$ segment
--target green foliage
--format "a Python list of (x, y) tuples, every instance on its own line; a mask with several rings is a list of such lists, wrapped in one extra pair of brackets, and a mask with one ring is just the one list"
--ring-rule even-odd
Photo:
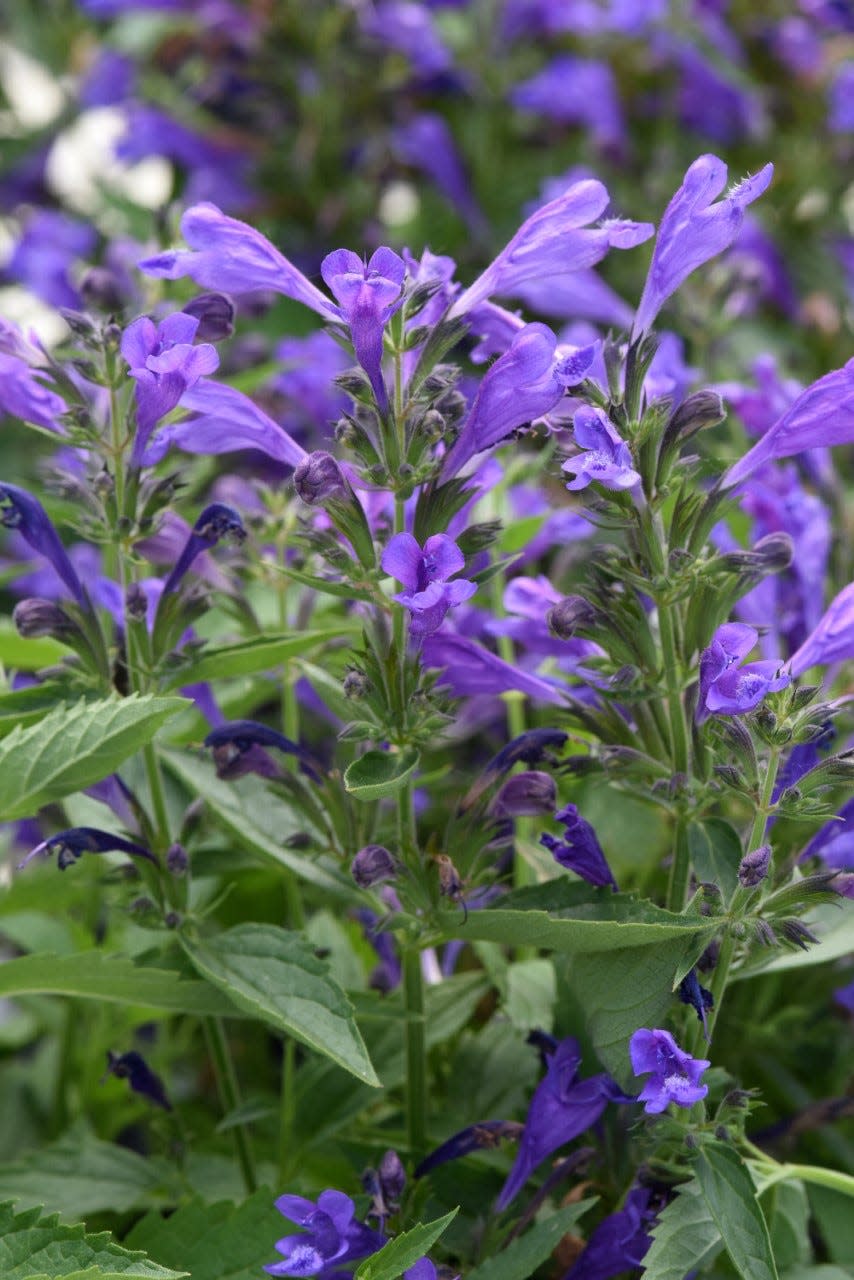
[(176, 1280), (191, 1273), (184, 1269), (170, 1270), (148, 1259), (140, 1252), (127, 1250), (115, 1243), (107, 1233), (87, 1234), (82, 1225), (70, 1226), (61, 1225), (56, 1216), (43, 1217), (39, 1209), (15, 1215), (10, 1203), (0, 1205), (0, 1272), (5, 1280)]
[(186, 1268), (193, 1280), (257, 1280), (263, 1264), (275, 1259), (274, 1242), (282, 1230), (283, 1220), (273, 1204), (273, 1194), (264, 1187), (240, 1205), (220, 1203), (207, 1205), (195, 1199), (167, 1217), (151, 1211), (133, 1227), (126, 1240), (128, 1247), (142, 1250), (165, 1266)]
[(247, 1013), (288, 1034), (330, 1059), (369, 1085), (380, 1085), (355, 1021), (352, 1005), (328, 972), (328, 966), (317, 958), (312, 947), (300, 936), (268, 925), (244, 924), (199, 942), (181, 938), (187, 954), (197, 971)]
[(7, 821), (32, 815), (43, 806), (100, 781), (128, 757), (150, 742), (163, 724), (187, 706), (185, 699), (135, 695), (131, 697), (85, 701), (57, 707), (35, 725), (11, 731), (0, 743), (0, 819)]
[(587, 1199), (565, 1207), (535, 1223), (531, 1228), (495, 1256), (467, 1273), (467, 1280), (528, 1280), (535, 1270), (548, 1259), (564, 1235), (572, 1229), (580, 1218), (596, 1203), (595, 1199)]
[(300, 657), (331, 640), (353, 634), (354, 628), (344, 623), (325, 628), (291, 633), (284, 635), (265, 635), (233, 644), (207, 647), (202, 653), (185, 662), (175, 674), (170, 676), (167, 688), (175, 688), (190, 681), (201, 681), (267, 672), (277, 665), (295, 657)]
[(395, 1280), (429, 1250), (445, 1231), (456, 1216), (458, 1210), (454, 1209), (442, 1217), (431, 1222), (422, 1223), (390, 1240), (383, 1248), (360, 1263), (355, 1274), (355, 1280)]
[(691, 823), (688, 829), (688, 842), (691, 859), (698, 879), (718, 885), (725, 899), (729, 900), (738, 883), (737, 871), (743, 854), (741, 840), (731, 824), (721, 819), (711, 818), (701, 822)]
[(720, 1144), (710, 1144), (704, 1147), (695, 1165), (695, 1176), (704, 1206), (716, 1226), (733, 1265), (743, 1280), (777, 1280), (778, 1275), (766, 1222), (756, 1196), (754, 1186), (747, 1168), (733, 1150)]
[(78, 1125), (57, 1140), (0, 1167), (0, 1196), (15, 1200), (19, 1207), (45, 1206), (51, 1211), (75, 1220), (103, 1212), (121, 1213), (136, 1207), (146, 1207), (162, 1201), (163, 1181), (170, 1176), (169, 1167), (159, 1162), (154, 1162), (124, 1147), (98, 1139), (82, 1125)]
[(411, 748), (398, 753), (375, 750), (369, 750), (355, 760), (345, 771), (344, 782), (346, 790), (360, 800), (367, 801), (384, 798), (400, 790), (413, 775), (419, 764), (419, 753)]

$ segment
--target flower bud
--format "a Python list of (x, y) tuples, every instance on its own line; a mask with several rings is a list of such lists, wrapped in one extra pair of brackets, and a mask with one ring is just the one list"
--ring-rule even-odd
[(705, 389), (688, 396), (675, 411), (665, 430), (665, 442), (686, 441), (705, 428), (714, 426), (723, 421), (726, 416), (726, 411), (721, 395), (709, 389)]
[(384, 846), (369, 844), (358, 851), (351, 864), (350, 870), (356, 884), (361, 888), (367, 889), (380, 882), (394, 878), (398, 868), (394, 857)]
[(591, 628), (595, 623), (598, 615), (595, 607), (582, 597), (577, 595), (569, 595), (554, 605), (547, 613), (546, 620), (550, 630), (558, 639), (567, 640), (572, 638), (577, 630)]
[(294, 482), (296, 491), (301, 500), (310, 505), (320, 504), (332, 498), (342, 497), (346, 490), (346, 481), (339, 465), (331, 454), (321, 451), (314, 451), (295, 469)]
[(744, 855), (739, 865), (738, 872), (738, 878), (741, 885), (746, 888), (754, 888), (766, 877), (769, 869), (771, 857), (771, 845), (765, 844)]
[(398, 1207), (406, 1184), (405, 1170), (399, 1155), (393, 1150), (387, 1150), (381, 1161), (378, 1172), (381, 1189), (386, 1204), (390, 1207)]
[(343, 692), (347, 698), (359, 699), (365, 696), (371, 689), (371, 684), (365, 673), (357, 669), (351, 669), (346, 674), (343, 681)]
[(511, 776), (503, 785), (494, 799), (490, 808), (491, 815), (499, 819), (531, 816), (552, 815), (556, 806), (556, 788), (554, 780), (549, 774), (541, 771), (527, 771)]
[(108, 314), (113, 314), (123, 311), (130, 301), (128, 291), (124, 283), (118, 275), (107, 267), (97, 266), (89, 269), (83, 276), (80, 282), (80, 292), (87, 306)]
[(444, 436), (445, 430), (445, 421), (442, 415), (434, 409), (429, 409), (421, 419), (418, 425), (419, 432), (425, 436), (431, 441), (438, 441)]
[(183, 312), (199, 320), (199, 326), (195, 334), (196, 341), (215, 343), (229, 338), (234, 332), (235, 305), (227, 294), (216, 292), (208, 292), (196, 296), (183, 307)]
[(753, 548), (755, 555), (761, 555), (764, 569), (769, 573), (782, 571), (790, 566), (794, 557), (794, 544), (790, 535), (782, 531), (777, 531), (769, 534), (759, 540)]
[(187, 871), (189, 864), (189, 858), (185, 848), (179, 843), (174, 843), (169, 848), (166, 855), (166, 865), (169, 872), (176, 877), (183, 876)]
[(21, 600), (13, 610), (13, 622), (20, 635), (26, 638), (32, 638), (48, 636), (59, 639), (68, 636), (78, 629), (76, 625), (66, 612), (54, 602), (43, 598), (34, 597)]
[(128, 585), (125, 598), (126, 610), (129, 617), (137, 622), (145, 619), (147, 611), (147, 600), (143, 587), (135, 582)]

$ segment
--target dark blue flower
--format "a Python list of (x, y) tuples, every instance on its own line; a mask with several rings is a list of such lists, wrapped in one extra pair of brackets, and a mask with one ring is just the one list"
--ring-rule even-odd
[(319, 1196), (316, 1203), (297, 1195), (284, 1195), (275, 1200), (276, 1208), (290, 1221), (305, 1229), (301, 1233), (287, 1236), (277, 1241), (275, 1247), (285, 1260), (264, 1266), (264, 1270), (274, 1276), (297, 1277), (332, 1277), (346, 1264), (368, 1256), (384, 1246), (385, 1237), (355, 1219), (355, 1207), (351, 1198), (336, 1190), (325, 1190)]
[(609, 1101), (625, 1102), (634, 1100), (623, 1093), (612, 1077), (603, 1073), (582, 1080), (577, 1076), (582, 1054), (577, 1040), (571, 1037), (560, 1042), (549, 1060), (546, 1075), (533, 1095), (526, 1120), (517, 1158), (498, 1198), (497, 1208), (505, 1209), (522, 1188), (529, 1177), (547, 1157), (592, 1126), (599, 1118)]
[(120, 851), (144, 858), (156, 864), (157, 860), (149, 850), (138, 844), (99, 829), (87, 827), (78, 827), (59, 832), (35, 846), (17, 866), (20, 870), (40, 854), (48, 855), (56, 850), (57, 856), (57, 864), (60, 870), (64, 870), (75, 862), (84, 852), (101, 853), (111, 851)]
[(140, 1053), (133, 1051), (120, 1055), (107, 1051), (108, 1066), (106, 1075), (112, 1075), (122, 1079), (127, 1079), (131, 1090), (147, 1098), (156, 1105), (168, 1111), (172, 1110), (162, 1080), (147, 1064)]
[(555, 814), (555, 819), (566, 826), (562, 840), (544, 832), (540, 838), (540, 843), (551, 851), (556, 861), (597, 887), (609, 886), (616, 891), (617, 885), (592, 825), (580, 816), (577, 806), (569, 804)]
[(16, 530), (33, 549), (48, 559), (76, 602), (85, 610), (91, 610), (89, 599), (53, 524), (39, 501), (26, 491), (12, 484), (0, 483), (0, 522), (4, 527)]
[(702, 1026), (708, 1042), (707, 1019), (707, 1012), (714, 1008), (714, 998), (712, 992), (700, 985), (695, 968), (693, 968), (685, 976), (680, 983), (678, 991), (680, 1001), (693, 1007)]
[(184, 576), (198, 556), (203, 552), (215, 546), (222, 537), (230, 537), (239, 542), (245, 538), (246, 534), (240, 515), (232, 508), (222, 503), (213, 503), (206, 507), (195, 523), (188, 539), (164, 585), (162, 594), (164, 597), (177, 590)]
[(255, 761), (247, 768), (241, 766), (247, 763), (245, 759), (254, 747), (273, 748), (299, 758), (301, 770), (315, 781), (320, 781), (317, 763), (305, 749), (280, 733), (260, 723), (249, 720), (241, 720), (226, 723), (213, 729), (204, 740), (204, 746), (211, 748), (217, 768), (217, 775), (222, 778), (236, 778), (247, 772), (255, 771)]
[(421, 1177), (437, 1166), (450, 1161), (464, 1157), (477, 1151), (496, 1148), (502, 1139), (516, 1140), (522, 1133), (524, 1126), (516, 1122), (500, 1120), (487, 1120), (469, 1126), (453, 1135), (428, 1155), (415, 1169), (415, 1177)]
[(649, 1229), (655, 1216), (650, 1207), (651, 1191), (644, 1186), (634, 1186), (629, 1192), (621, 1209), (603, 1219), (592, 1232), (583, 1252), (561, 1280), (608, 1280), (629, 1270), (641, 1266), (652, 1241)]

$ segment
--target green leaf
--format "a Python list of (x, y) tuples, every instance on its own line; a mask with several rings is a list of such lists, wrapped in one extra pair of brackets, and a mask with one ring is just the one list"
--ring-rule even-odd
[(570, 972), (573, 992), (584, 1012), (587, 1030), (600, 1061), (625, 1089), (637, 1083), (631, 1073), (628, 1052), (628, 1039), (638, 1027), (659, 1027), (673, 1004), (673, 983), (679, 973), (684, 973), (705, 949), (705, 941), (677, 936), (673, 940), (651, 945), (577, 955), (572, 959)]
[(851, 1230), (852, 1206), (850, 1197), (842, 1193), (823, 1186), (809, 1185), (808, 1190), (810, 1204), (823, 1243), (830, 1261), (851, 1266), (854, 1262), (854, 1234)]
[(676, 1196), (659, 1215), (652, 1232), (653, 1242), (644, 1259), (644, 1280), (684, 1280), (685, 1276), (703, 1263), (708, 1263), (723, 1247), (720, 1232), (697, 1180), (693, 1180), (678, 1186)]
[(804, 920), (819, 939), (820, 945), (811, 946), (808, 951), (797, 950), (793, 952), (763, 948), (753, 950), (745, 963), (730, 975), (729, 982), (737, 982), (760, 974), (782, 972), (810, 967), (848, 956), (854, 949), (854, 909), (849, 901), (840, 898), (838, 902), (823, 903), (810, 909)]
[[(53, 1143), (40, 1148), (17, 1161), (0, 1164), (0, 1197), (17, 1201), (19, 1209), (45, 1205), (49, 1211), (71, 1218), (81, 1218), (101, 1212), (122, 1213), (141, 1204), (149, 1207), (156, 1198), (155, 1192), (162, 1185), (163, 1171), (157, 1164), (124, 1147), (102, 1141), (81, 1128), (75, 1128)], [(7, 1280), (6, 1272), (0, 1268), (3, 1280)], [(0, 1232), (0, 1248), (4, 1238)]]
[(506, 971), (506, 994), (503, 1004), (504, 1010), (515, 1028), (522, 1033), (537, 1028), (550, 1034), (554, 1021), (554, 1006), (556, 998), (556, 984), (553, 961), (541, 959), (532, 959), (511, 964)]
[(335, 895), (352, 901), (353, 883), (330, 859), (298, 853), (285, 847), (284, 842), (292, 835), (306, 832), (320, 840), (319, 833), (313, 829), (309, 820), (289, 805), (258, 777), (245, 777), (233, 782), (225, 782), (217, 778), (214, 766), (210, 762), (185, 753), (167, 751), (162, 753), (164, 763), (170, 772), (207, 803), (228, 835), (241, 847), (265, 862), (285, 867), (300, 878)]
[(62, 701), (63, 691), (60, 685), (55, 682), (46, 681), (44, 683), (8, 692), (0, 695), (0, 736), (5, 736), (17, 727), (25, 727), (41, 720)]
[(151, 1212), (134, 1226), (126, 1240), (128, 1247), (143, 1249), (153, 1258), (167, 1266), (182, 1266), (188, 1268), (193, 1280), (258, 1280), (264, 1264), (276, 1260), (274, 1245), (285, 1229), (281, 1214), (275, 1209), (272, 1192), (262, 1189), (238, 1206), (227, 1203), (209, 1205), (197, 1200), (181, 1207), (167, 1218)]
[(734, 1267), (743, 1280), (779, 1280), (771, 1247), (768, 1228), (756, 1197), (754, 1185), (747, 1168), (731, 1148), (716, 1143), (705, 1145), (695, 1165), (695, 1175), (707, 1210), (718, 1230)]
[(289, 633), (285, 635), (265, 635), (229, 645), (208, 648), (188, 662), (174, 675), (170, 676), (168, 688), (176, 688), (190, 680), (194, 682), (217, 678), (233, 677), (270, 670), (294, 657), (303, 656), (311, 650), (333, 639), (355, 634), (355, 629), (352, 624), (343, 623), (329, 628)]
[(54, 638), (46, 637), (23, 638), (18, 632), (11, 619), (1, 619), (0, 624), (0, 663), (5, 667), (28, 671), (34, 671), (58, 663), (72, 651)]
[(813, 1259), (809, 1235), (810, 1210), (805, 1185), (798, 1180), (775, 1183), (760, 1200), (764, 1215), (768, 1223), (769, 1233), (775, 1263), (782, 1272), (792, 1266), (808, 1264)]
[(181, 1012), (207, 1016), (246, 1016), (218, 990), (205, 982), (185, 979), (170, 970), (141, 967), (133, 964), (129, 959), (95, 950), (68, 955), (36, 954), (11, 959), (0, 965), (0, 997), (42, 994), (69, 996), (172, 1012)]
[(84, 1225), (65, 1226), (60, 1224), (56, 1215), (44, 1217), (39, 1208), (15, 1215), (11, 1203), (0, 1204), (0, 1272), (5, 1280), (176, 1280), (191, 1273), (184, 1270), (169, 1270), (146, 1258), (143, 1253), (130, 1251), (114, 1242), (108, 1233), (86, 1234)]
[(457, 917), (446, 916), (445, 938), (491, 941), (520, 946), (530, 945), (571, 954), (605, 953), (617, 948), (654, 947), (679, 941), (701, 944), (709, 940), (716, 929), (715, 923), (699, 917), (672, 913), (645, 901), (639, 901), (629, 896), (602, 891), (592, 901), (574, 902), (565, 910), (545, 912), (534, 905), (543, 898), (542, 890), (551, 886), (535, 886), (531, 891), (523, 890), (508, 896), (504, 905), (471, 913), (463, 926)]
[(400, 752), (369, 750), (349, 765), (344, 774), (345, 789), (359, 800), (369, 801), (394, 794), (410, 779), (419, 763), (419, 753), (411, 748)]
[(376, 1253), (363, 1260), (355, 1272), (355, 1280), (395, 1280), (425, 1254), (451, 1223), (459, 1211), (456, 1207), (446, 1215), (429, 1223), (421, 1223), (409, 1231), (398, 1235)]
[(497, 544), (497, 549), (502, 552), (511, 554), (524, 550), (538, 533), (546, 518), (544, 515), (535, 515), (516, 520), (507, 526)]
[(39, 808), (99, 781), (114, 771), (121, 762), (151, 740), (161, 725), (189, 705), (185, 699), (134, 695), (126, 698), (113, 698), (59, 706), (36, 724), (15, 730), (0, 742), (0, 820), (8, 821), (33, 815)]
[(536, 1223), (531, 1229), (504, 1249), (466, 1274), (466, 1280), (527, 1280), (541, 1264), (548, 1259), (563, 1237), (596, 1202), (595, 1197), (574, 1204), (560, 1210), (544, 1220)]
[(266, 924), (242, 924), (205, 941), (192, 942), (182, 937), (182, 943), (195, 968), (230, 998), (236, 1005), (329, 1058), (367, 1084), (380, 1086), (358, 1028), (352, 1007), (346, 995), (329, 974), (326, 963), (318, 959), (311, 945), (297, 934)]
[(717, 818), (711, 818), (704, 821), (691, 823), (688, 828), (688, 844), (691, 860), (698, 880), (717, 884), (725, 900), (729, 899), (738, 884), (737, 872), (743, 853), (741, 842), (735, 829), (727, 822)]

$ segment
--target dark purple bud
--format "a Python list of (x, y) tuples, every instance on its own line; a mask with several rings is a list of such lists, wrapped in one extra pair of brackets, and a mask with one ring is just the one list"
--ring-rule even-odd
[(692, 968), (688, 974), (681, 980), (678, 990), (679, 998), (682, 1003), (690, 1005), (695, 1011), (702, 1025), (704, 1034), (708, 1043), (709, 1038), (706, 1018), (707, 1012), (714, 1008), (714, 998), (712, 992), (700, 985), (695, 968)]
[(520, 734), (504, 747), (488, 762), (480, 779), (472, 786), (459, 807), (459, 813), (465, 812), (475, 803), (489, 786), (517, 763), (534, 764), (545, 758), (549, 758), (549, 748), (563, 746), (568, 736), (565, 732), (553, 729), (533, 729)]
[(755, 554), (761, 557), (764, 569), (769, 573), (780, 572), (790, 567), (794, 558), (794, 544), (791, 536), (787, 532), (779, 531), (768, 534), (759, 540), (753, 548)]
[(88, 270), (83, 276), (80, 282), (80, 292), (87, 306), (108, 314), (114, 314), (122, 311), (131, 301), (126, 285), (118, 275), (107, 267), (97, 266)]
[(163, 586), (163, 597), (177, 590), (184, 576), (198, 555), (216, 545), (220, 539), (227, 536), (240, 543), (245, 538), (246, 532), (240, 516), (233, 508), (221, 503), (213, 503), (204, 509), (194, 525), (191, 533), (175, 565)]
[(320, 781), (317, 763), (304, 748), (267, 726), (250, 720), (228, 722), (212, 730), (204, 740), (204, 746), (212, 749), (219, 777), (240, 777), (239, 763), (242, 756), (254, 747), (272, 747), (285, 753), (294, 755), (300, 760), (300, 769), (315, 781)]
[(556, 637), (563, 640), (570, 640), (579, 629), (590, 629), (597, 621), (597, 610), (583, 597), (576, 595), (570, 595), (557, 603), (547, 612), (546, 619), (549, 628)]
[(84, 588), (49, 517), (39, 501), (26, 491), (12, 484), (0, 483), (0, 522), (4, 527), (16, 530), (33, 549), (50, 561), (53, 567), (77, 603), (85, 610), (90, 611), (90, 604)]
[(464, 1157), (477, 1151), (496, 1148), (503, 1139), (519, 1140), (525, 1126), (519, 1123), (500, 1120), (488, 1120), (467, 1127), (452, 1136), (427, 1156), (415, 1169), (415, 1177), (420, 1178), (432, 1169), (446, 1162)]
[(378, 1172), (380, 1185), (385, 1202), (391, 1208), (397, 1208), (404, 1192), (406, 1181), (406, 1174), (402, 1161), (395, 1150), (387, 1150), (381, 1160)]
[(462, 896), (463, 890), (462, 880), (450, 857), (438, 854), (435, 860), (438, 868), (440, 894), (463, 906), (464, 918), (467, 918), (467, 908)]
[(126, 612), (133, 621), (144, 621), (147, 613), (147, 599), (143, 587), (135, 581), (127, 587), (125, 598)]
[(361, 888), (367, 889), (378, 883), (395, 878), (399, 866), (393, 856), (385, 847), (375, 844), (369, 844), (358, 851), (351, 864), (351, 874), (356, 884)]
[(738, 878), (741, 885), (746, 888), (754, 888), (767, 876), (770, 864), (772, 851), (770, 845), (766, 844), (744, 855), (739, 865), (738, 872)]
[(497, 818), (513, 818), (527, 816), (540, 816), (553, 813), (556, 803), (556, 788), (554, 780), (550, 775), (540, 771), (529, 771), (517, 774), (509, 778), (503, 785), (490, 806), (490, 814)]
[(144, 858), (156, 864), (157, 860), (149, 850), (135, 843), (101, 830), (87, 827), (79, 827), (60, 832), (36, 845), (17, 866), (19, 870), (26, 866), (33, 858), (41, 854), (48, 855), (56, 850), (57, 855), (57, 864), (60, 870), (64, 870), (75, 862), (84, 852), (99, 853), (111, 851), (120, 851)]
[(317, 505), (345, 495), (347, 486), (343, 473), (335, 458), (327, 452), (314, 451), (294, 471), (294, 484), (298, 497), (308, 505)]
[(754, 930), (758, 941), (766, 946), (777, 946), (778, 942), (777, 938), (772, 927), (767, 921), (758, 918), (753, 921)]
[(231, 298), (226, 294), (215, 292), (199, 294), (187, 303), (181, 310), (199, 320), (199, 325), (195, 335), (195, 341), (215, 343), (231, 337), (234, 332), (235, 307)]
[(675, 411), (666, 428), (662, 443), (663, 448), (673, 443), (686, 441), (705, 428), (712, 427), (723, 421), (726, 416), (726, 412), (722, 398), (718, 393), (711, 390), (702, 390), (687, 397)]
[(166, 866), (169, 872), (176, 877), (183, 876), (187, 871), (189, 864), (189, 858), (186, 850), (182, 844), (178, 843), (174, 843), (169, 848), (166, 855)]
[(371, 683), (365, 673), (357, 669), (351, 669), (346, 674), (343, 681), (343, 691), (346, 697), (356, 699), (364, 697), (371, 689)]
[(818, 944), (820, 940), (816, 936), (803, 922), (795, 918), (789, 918), (780, 922), (780, 927), (784, 937), (791, 944), (805, 951), (809, 949), (810, 945)]
[(23, 599), (15, 606), (12, 616), (15, 627), (22, 637), (29, 638), (49, 636), (60, 640), (80, 631), (67, 613), (53, 601), (37, 597)]
[(131, 1090), (146, 1097), (156, 1105), (168, 1111), (172, 1109), (161, 1080), (151, 1069), (140, 1054), (134, 1051), (119, 1055), (107, 1051), (108, 1062), (107, 1071), (101, 1083), (110, 1075), (123, 1079), (127, 1079)]

